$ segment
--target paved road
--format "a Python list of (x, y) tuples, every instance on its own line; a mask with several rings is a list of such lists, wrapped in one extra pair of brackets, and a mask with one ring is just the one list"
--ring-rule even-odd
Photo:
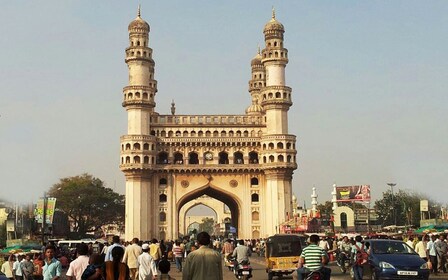
[[(251, 257), (251, 262), (253, 269), (253, 280), (267, 280), (267, 274), (265, 270), (264, 259), (259, 257)], [(332, 270), (331, 279), (338, 280), (351, 280), (350, 276), (347, 274), (342, 274), (338, 266), (334, 262), (329, 264), (329, 266)], [(172, 265), (170, 275), (177, 280), (181, 280), (182, 278), (181, 273), (177, 273), (174, 265)], [(224, 269), (224, 280), (232, 280), (236, 279), (232, 273), (226, 269)], [(441, 279), (448, 280), (448, 274), (440, 274), (437, 276), (430, 275), (430, 279)], [(292, 279), (292, 277), (286, 277), (282, 279)], [(278, 280), (275, 277), (274, 280)]]

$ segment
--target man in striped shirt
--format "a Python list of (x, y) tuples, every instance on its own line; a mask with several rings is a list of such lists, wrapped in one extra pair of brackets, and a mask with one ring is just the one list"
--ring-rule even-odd
[(324, 280), (329, 280), (331, 273), (331, 269), (323, 266), (328, 262), (328, 256), (326, 252), (321, 248), (317, 245), (319, 241), (319, 236), (315, 235), (310, 235), (310, 245), (304, 248), (299, 259), (299, 268), (293, 274), (293, 280), (303, 280), (305, 275), (306, 275), (313, 271), (319, 270), (323, 275)]

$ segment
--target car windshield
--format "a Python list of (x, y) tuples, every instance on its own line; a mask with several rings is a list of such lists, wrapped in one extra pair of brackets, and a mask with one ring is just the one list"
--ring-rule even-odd
[(373, 253), (376, 254), (415, 254), (415, 253), (406, 243), (398, 241), (386, 241), (384, 242), (375, 242), (372, 247)]

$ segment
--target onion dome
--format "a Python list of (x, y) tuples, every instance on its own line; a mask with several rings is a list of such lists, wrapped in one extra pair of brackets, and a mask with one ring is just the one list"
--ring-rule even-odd
[(255, 98), (252, 102), (252, 103), (246, 110), (246, 114), (252, 115), (255, 114), (260, 114), (264, 111), (262, 106), (258, 104), (258, 100)]
[(262, 61), (261, 63), (262, 57), (260, 53), (260, 50), (258, 50), (258, 52), (256, 56), (251, 60), (251, 64), (252, 66), (255, 65), (262, 65)]
[(297, 198), (293, 193), (292, 198), (293, 203), (297, 203)]
[(140, 10), (140, 6), (139, 6), (137, 15), (136, 19), (135, 19), (129, 24), (128, 29), (129, 32), (134, 31), (139, 31), (146, 32), (146, 33), (150, 31), (150, 27), (148, 23), (144, 20), (141, 17)]
[(272, 13), (272, 17), (270, 21), (266, 24), (264, 28), (264, 32), (270, 31), (274, 31), (276, 30), (284, 32), (285, 29), (284, 28), (283, 24), (276, 20), (275, 15), (275, 11), (273, 8)]

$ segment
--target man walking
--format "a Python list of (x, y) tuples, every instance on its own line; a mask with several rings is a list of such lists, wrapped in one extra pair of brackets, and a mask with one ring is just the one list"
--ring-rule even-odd
[(142, 253), (142, 249), (139, 245), (139, 239), (137, 238), (133, 238), (132, 243), (132, 244), (127, 246), (125, 250), (125, 253), (122, 262), (127, 264), (129, 268), (130, 272), (130, 276), (131, 280), (137, 280), (138, 276), (138, 258)]
[(88, 253), (89, 249), (87, 244), (83, 243), (79, 243), (77, 247), (77, 258), (73, 261), (70, 264), (68, 270), (66, 274), (67, 278), (67, 280), (81, 280), (81, 277), (84, 271), (87, 267), (89, 264), (89, 258)]
[(446, 264), (447, 258), (448, 246), (445, 240), (445, 237), (442, 233), (439, 237), (438, 241), (436, 241), (434, 245), (436, 250), (438, 265), (438, 272), (441, 272), (446, 273), (447, 271)]
[(429, 259), (432, 265), (432, 271), (436, 276), (438, 272), (438, 263), (436, 247), (435, 248), (436, 235), (432, 235), (431, 238), (431, 239), (427, 244), (427, 253), (429, 257)]
[(33, 276), (34, 266), (32, 262), (31, 263), (31, 258), (30, 254), (27, 254), (23, 260), (20, 265), (21, 267), (23, 278), (25, 280), (33, 280)]
[(159, 244), (157, 239), (153, 239), (152, 238), (151, 243), (149, 246), (149, 253), (153, 259), (156, 264), (157, 267), (158, 263), (162, 257), (162, 252)]
[(142, 247), (142, 254), (138, 256), (137, 260), (138, 266), (138, 279), (141, 280), (152, 280), (156, 279), (158, 274), (157, 271), (156, 263), (154, 261), (152, 257), (149, 253), (149, 245), (147, 244), (143, 244)]
[(124, 250), (124, 247), (120, 244), (120, 240), (119, 236), (113, 236), (112, 240), (113, 242), (113, 244), (107, 247), (107, 251), (105, 257), (105, 262), (108, 261), (113, 261), (112, 252), (113, 248), (117, 247), (118, 246), (123, 248)]
[(14, 279), (17, 280), (23, 280), (23, 275), (21, 267), (21, 262), (23, 258), (23, 256), (21, 255), (19, 255), (13, 265), (13, 271)]
[(187, 256), (183, 270), (182, 279), (185, 280), (223, 280), (222, 261), (220, 254), (211, 248), (209, 248), (210, 242), (210, 235), (206, 232), (200, 232), (197, 236), (197, 240), (200, 246), (198, 250), (193, 251)]
[(51, 245), (48, 245), (45, 249), (45, 260), (43, 270), (43, 280), (59, 280), (60, 276), (61, 276), (62, 268), (61, 263), (55, 258), (54, 257), (55, 251), (55, 247)]

